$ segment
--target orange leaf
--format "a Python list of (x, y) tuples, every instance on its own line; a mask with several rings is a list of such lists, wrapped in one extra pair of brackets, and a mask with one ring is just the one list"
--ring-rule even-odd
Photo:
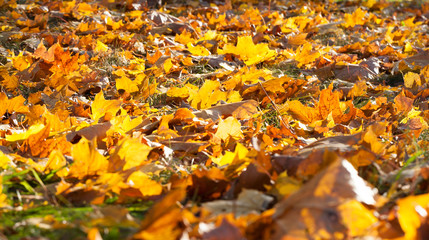
[(2, 76), (3, 78), (2, 84), (10, 91), (12, 91), (14, 90), (19, 86), (19, 82), (18, 78), (14, 75), (10, 75), (6, 73), (5, 74), (1, 74), (1, 78)]
[(283, 105), (282, 110), (283, 111), (289, 112), (293, 117), (305, 123), (309, 124), (317, 120), (319, 120), (319, 113), (313, 108), (303, 105), (300, 101), (296, 100), (291, 100), (293, 101), (289, 101)]
[(181, 201), (186, 195), (186, 191), (183, 189), (176, 189), (169, 192), (163, 199), (158, 202), (149, 210), (141, 224), (141, 231), (134, 235), (133, 238), (140, 239), (176, 239), (181, 233), (177, 225), (182, 221), (183, 217), (183, 213), (179, 207), (177, 203)]
[(15, 113), (13, 112), (20, 113), (27, 113), (29, 110), (28, 106), (25, 106), (24, 103), (26, 99), (20, 95), (9, 100), (5, 93), (1, 92), (3, 93), (0, 93), (0, 116), (3, 116), (6, 112), (11, 113)]
[(317, 107), (318, 108), (321, 119), (326, 119), (331, 112), (334, 118), (341, 117), (343, 113), (342, 112), (340, 108), (339, 100), (340, 94), (338, 91), (332, 92), (332, 84), (330, 87), (321, 91)]
[(34, 53), (34, 56), (43, 60), (49, 63), (55, 61), (55, 52), (58, 47), (61, 47), (57, 44), (55, 44), (50, 47), (49, 50), (47, 50), (43, 43), (43, 41), (41, 41)]
[(422, 219), (428, 215), (426, 210), (429, 205), (429, 194), (423, 194), (416, 196), (410, 196), (405, 198), (399, 199), (397, 203), (398, 207), (398, 220), (402, 228), (405, 233), (405, 239), (417, 239), (417, 231), (422, 223)]
[(312, 44), (307, 42), (308, 43), (306, 43), (296, 50), (294, 59), (298, 62), (298, 67), (314, 62), (320, 55), (321, 54), (317, 51), (313, 51), (312, 48), (313, 50)]
[(147, 55), (147, 59), (148, 63), (152, 64), (156, 64), (155, 63), (163, 54), (158, 50), (151, 56), (148, 52)]

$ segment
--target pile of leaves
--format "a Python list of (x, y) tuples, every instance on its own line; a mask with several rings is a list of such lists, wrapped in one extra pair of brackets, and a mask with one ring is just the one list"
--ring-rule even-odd
[(168, 2), (156, 9), (145, 1), (13, 1), (0, 1), (0, 238), (46, 237), (56, 239), (117, 239), (124, 238), (147, 239), (297, 239), (335, 239), (371, 237), (387, 239), (427, 239), (429, 235), (429, 134), (428, 130), (429, 112), (429, 4), (379, 1), (234, 1), (216, 2), (196, 1)]

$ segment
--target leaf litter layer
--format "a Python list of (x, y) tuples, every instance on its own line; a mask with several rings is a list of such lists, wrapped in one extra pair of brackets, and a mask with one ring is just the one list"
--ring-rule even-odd
[(429, 229), (428, 100), (429, 64), (429, 5), (418, 2), (369, 1), (346, 2), (288, 1), (247, 2), (231, 1), (219, 2), (189, 1), (157, 5), (152, 1), (63, 1), (0, 1), (0, 116), (0, 234), (16, 240), (27, 237), (110, 239), (124, 238), (146, 239), (335, 239), (373, 237), (377, 239), (426, 239)]

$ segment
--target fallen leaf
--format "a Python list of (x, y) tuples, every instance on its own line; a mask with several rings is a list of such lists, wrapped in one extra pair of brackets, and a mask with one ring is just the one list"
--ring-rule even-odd
[(109, 163), (107, 159), (97, 151), (95, 142), (87, 140), (83, 137), (79, 142), (72, 147), (72, 152), (73, 164), (70, 168), (69, 175), (80, 179), (91, 176), (101, 174), (107, 171)]
[(235, 140), (237, 140), (243, 138), (243, 134), (241, 129), (241, 125), (239, 121), (233, 117), (229, 117), (224, 120), (220, 120), (220, 122), (217, 130), (214, 136), (224, 141), (226, 141), (230, 139)]
[(273, 197), (264, 194), (256, 190), (243, 189), (236, 200), (220, 200), (208, 202), (203, 204), (203, 207), (209, 209), (212, 214), (216, 215), (228, 213), (234, 213), (234, 215), (238, 217), (244, 215), (252, 213), (259, 213), (265, 210), (270, 204), (273, 200)]
[[(96, 122), (103, 116), (108, 119), (115, 115), (118, 110), (119, 110), (121, 103), (121, 101), (117, 100), (105, 100), (103, 92), (102, 91), (96, 95), (94, 100), (91, 106), (91, 113), (90, 115), (92, 119)], [(110, 116), (106, 116), (106, 115), (106, 114)]]
[[(276, 212), (273, 217), (275, 222), (275, 231), (272, 239), (281, 239), (286, 236), (291, 237), (303, 238), (309, 234), (314, 237), (330, 238), (334, 236), (350, 236), (347, 229), (351, 228), (350, 222), (344, 222), (341, 213), (344, 209), (342, 209), (345, 203), (351, 200), (356, 200), (358, 201), (359, 217), (363, 210), (369, 211), (359, 205), (361, 203), (368, 205), (373, 205), (376, 203), (374, 190), (366, 184), (364, 180), (358, 176), (357, 172), (354, 168), (347, 160), (338, 158), (332, 162), (330, 166), (315, 176), (298, 191), (284, 199), (275, 206)], [(370, 221), (365, 224), (360, 225), (360, 229), (353, 229), (358, 235), (368, 230), (374, 222), (375, 217), (371, 216)], [(352, 210), (346, 206), (348, 217), (355, 217)], [(364, 213), (369, 216), (373, 214), (370, 213)]]
[(221, 49), (217, 50), (219, 54), (233, 54), (239, 57), (247, 66), (270, 60), (274, 58), (278, 53), (274, 50), (269, 49), (268, 45), (263, 43), (258, 44), (254, 44), (251, 36), (241, 36), (238, 37), (236, 46), (232, 45), (233, 44), (228, 44)]

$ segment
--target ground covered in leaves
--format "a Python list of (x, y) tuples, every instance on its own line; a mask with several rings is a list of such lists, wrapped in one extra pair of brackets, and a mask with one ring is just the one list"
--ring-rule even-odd
[(0, 85), (0, 238), (41, 237), (55, 239), (271, 239), (335, 239), (371, 237), (387, 239), (427, 239), (429, 235), (429, 150), (428, 146), (429, 94), (429, 5), (416, 2), (357, 1), (351, 2), (274, 1), (252, 2), (227, 1), (223, 2), (185, 1), (155, 8), (142, 1), (41, 1), (0, 1)]

